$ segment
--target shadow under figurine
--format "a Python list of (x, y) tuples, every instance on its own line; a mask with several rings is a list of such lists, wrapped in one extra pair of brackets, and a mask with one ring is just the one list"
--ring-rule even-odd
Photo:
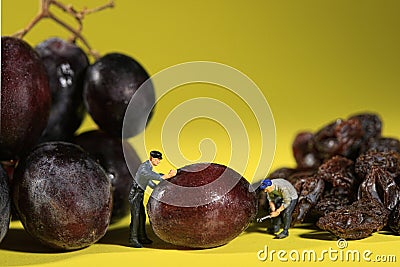
[(290, 182), (284, 179), (276, 178), (278, 179), (264, 179), (259, 187), (259, 194), (264, 194), (265, 199), (261, 199), (261, 205), (265, 207), (269, 214), (263, 217), (257, 219), (257, 222), (261, 222), (269, 218), (267, 225), (267, 233), (274, 234), (280, 231), (281, 226), (283, 228), (282, 232), (281, 232), (274, 237), (277, 239), (283, 239), (289, 235), (289, 230), (291, 223), (292, 213), (296, 205), (298, 197), (296, 190)]
[(174, 177), (176, 174), (176, 170), (170, 170), (168, 174), (157, 173), (153, 171), (153, 167), (158, 165), (162, 158), (162, 153), (158, 151), (151, 151), (149, 159), (141, 164), (138, 168), (130, 191), (128, 200), (130, 205), (131, 215), (129, 246), (136, 248), (141, 248), (145, 244), (151, 244), (152, 242), (147, 236), (145, 229), (146, 219), (146, 215), (143, 202), (145, 190), (147, 186), (153, 188), (157, 185), (153, 181), (160, 181)]

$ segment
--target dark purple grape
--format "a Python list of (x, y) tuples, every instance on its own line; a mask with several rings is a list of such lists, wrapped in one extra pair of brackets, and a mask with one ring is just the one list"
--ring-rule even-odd
[(39, 145), (25, 158), (20, 161), (15, 171), (12, 187), (12, 199), (19, 217), (25, 229), (30, 235), (49, 247), (61, 250), (69, 250), (82, 248), (90, 245), (99, 240), (106, 232), (110, 221), (112, 206), (111, 182), (101, 166), (92, 159), (85, 150), (74, 144), (62, 142), (48, 142)]
[(79, 135), (74, 139), (74, 143), (78, 144), (90, 154), (105, 170), (107, 174), (111, 179), (113, 190), (113, 207), (111, 223), (117, 222), (125, 216), (129, 214), (130, 210), (128, 199), (129, 192), (133, 179), (127, 165), (128, 161), (135, 172), (141, 163), (140, 159), (136, 152), (129, 143), (118, 138), (112, 137), (106, 133), (100, 130), (93, 130)]
[(149, 82), (141, 89), (139, 94), (138, 88), (149, 78), (148, 73), (139, 63), (129, 56), (117, 53), (111, 53), (102, 57), (89, 67), (85, 77), (84, 88), (84, 103), (90, 115), (100, 128), (111, 135), (118, 137), (122, 137), (122, 129), (125, 113), (129, 103), (134, 94), (136, 94), (135, 99), (135, 112), (130, 112), (128, 123), (124, 125), (124, 136), (129, 137), (133, 136), (143, 131), (155, 102), (155, 95), (153, 86)]
[(9, 186), (8, 177), (4, 169), (3, 169), (1, 165), (0, 166), (0, 244), (1, 242), (5, 236), (9, 228), (10, 219), (11, 215), (11, 199)]
[(1, 114), (0, 149), (0, 160), (13, 160), (26, 153), (36, 145), (47, 123), (51, 104), (51, 95), (46, 71), (40, 58), (33, 48), (23, 40), (11, 37), (2, 37), (1, 82)]
[[(160, 182), (153, 192), (147, 204), (147, 209), (152, 228), (157, 236), (161, 239), (172, 244), (184, 247), (201, 248), (209, 248), (223, 245), (231, 241), (244, 231), (255, 217), (257, 212), (257, 197), (254, 191), (249, 191), (250, 185), (241, 175), (228, 167), (217, 164), (200, 163), (186, 166), (180, 169), (175, 177)], [(181, 191), (185, 188), (197, 188), (194, 194), (186, 194)], [(235, 182), (233, 188), (224, 193), (220, 189), (225, 187), (232, 182)], [(201, 189), (211, 183), (215, 184), (211, 188), (212, 197), (209, 196), (210, 191)], [(184, 204), (194, 201), (202, 204), (190, 206)]]
[(83, 80), (85, 72), (89, 64), (88, 58), (83, 50), (74, 44), (65, 41), (59, 38), (50, 38), (37, 45), (35, 49), (39, 54), (43, 62), (48, 74), (50, 87), (51, 91), (52, 101), (50, 114), (47, 126), (42, 135), (40, 142), (51, 141), (67, 141), (71, 140), (75, 132), (79, 127), (83, 121), (85, 110), (83, 102)]

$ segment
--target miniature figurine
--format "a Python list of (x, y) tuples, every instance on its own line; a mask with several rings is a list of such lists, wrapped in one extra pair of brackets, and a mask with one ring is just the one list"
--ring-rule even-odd
[(151, 151), (149, 159), (141, 164), (138, 168), (129, 194), (129, 201), (131, 212), (130, 234), (129, 239), (129, 246), (138, 248), (144, 247), (142, 244), (150, 244), (153, 242), (147, 237), (145, 229), (146, 216), (143, 201), (145, 191), (147, 186), (153, 188), (157, 185), (153, 181), (160, 181), (174, 177), (178, 171), (174, 170), (170, 170), (168, 174), (157, 173), (153, 171), (153, 167), (158, 165), (162, 158), (162, 153), (158, 151)]
[(267, 230), (267, 232), (273, 234), (277, 233), (280, 229), (281, 223), (283, 224), (283, 231), (277, 235), (276, 235), (275, 239), (283, 239), (289, 235), (289, 229), (291, 222), (292, 213), (296, 205), (298, 197), (296, 190), (290, 182), (284, 179), (277, 178), (277, 179), (264, 179), (259, 187), (259, 189), (264, 191), (269, 202), (270, 214), (262, 218), (257, 219), (257, 223), (269, 218), (271, 219), (271, 224)]

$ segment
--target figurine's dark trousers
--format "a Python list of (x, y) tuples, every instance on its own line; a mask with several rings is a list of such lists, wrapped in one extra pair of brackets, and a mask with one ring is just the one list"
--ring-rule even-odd
[(292, 218), (292, 213), (296, 205), (297, 201), (297, 199), (293, 200), (292, 199), (289, 205), (289, 206), (284, 209), (281, 215), (283, 227), (283, 231), (287, 233), (290, 227)]
[[(292, 213), (296, 205), (297, 201), (297, 199), (294, 200), (291, 200), (291, 201), (288, 207), (287, 207), (282, 211), (278, 217), (272, 218), (272, 226), (277, 228), (278, 230), (280, 227), (281, 223), (283, 227), (283, 231), (287, 233), (290, 227), (292, 219)], [(274, 201), (275, 205), (276, 209), (277, 209), (281, 206), (282, 202), (282, 198), (278, 198)]]
[(144, 190), (137, 185), (133, 185), (130, 191), (128, 200), (129, 200), (131, 215), (130, 232), (129, 241), (138, 241), (138, 237), (140, 239), (147, 238), (145, 227), (146, 217), (145, 210), (143, 202), (144, 194)]

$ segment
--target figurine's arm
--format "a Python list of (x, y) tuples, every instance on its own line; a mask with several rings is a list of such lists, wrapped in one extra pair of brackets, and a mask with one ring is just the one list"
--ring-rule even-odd
[(281, 191), (283, 200), (281, 206), (277, 209), (271, 212), (271, 217), (275, 217), (279, 216), (279, 215), (286, 207), (290, 205), (291, 199), (290, 194), (287, 188), (281, 188)]
[(152, 188), (154, 188), (156, 185), (157, 184), (153, 181), (161, 181), (164, 179), (169, 179), (175, 176), (177, 172), (176, 170), (171, 170), (166, 174), (159, 174), (152, 171), (151, 172), (148, 176), (148, 185)]
[(281, 211), (282, 211), (290, 205), (291, 200), (291, 196), (288, 188), (284, 187), (283, 189), (282, 187), (282, 192), (283, 202), (281, 206), (282, 207)]
[(169, 179), (173, 177), (177, 174), (177, 171), (172, 169), (171, 169), (168, 174), (163, 174), (162, 177), (164, 179)]
[(162, 181), (163, 179), (162, 177), (163, 175), (157, 173), (150, 169), (146, 168), (142, 168), (140, 171), (140, 173), (139, 178), (143, 180), (143, 179), (146, 180), (145, 184), (147, 184), (150, 188), (154, 188), (156, 185), (157, 184), (153, 182), (156, 181)]
[(273, 213), (276, 209), (275, 204), (272, 200), (268, 192), (267, 194), (267, 199), (269, 202), (270, 209)]
[(274, 212), (276, 209), (275, 205), (273, 201), (269, 201), (269, 204), (271, 212)]

